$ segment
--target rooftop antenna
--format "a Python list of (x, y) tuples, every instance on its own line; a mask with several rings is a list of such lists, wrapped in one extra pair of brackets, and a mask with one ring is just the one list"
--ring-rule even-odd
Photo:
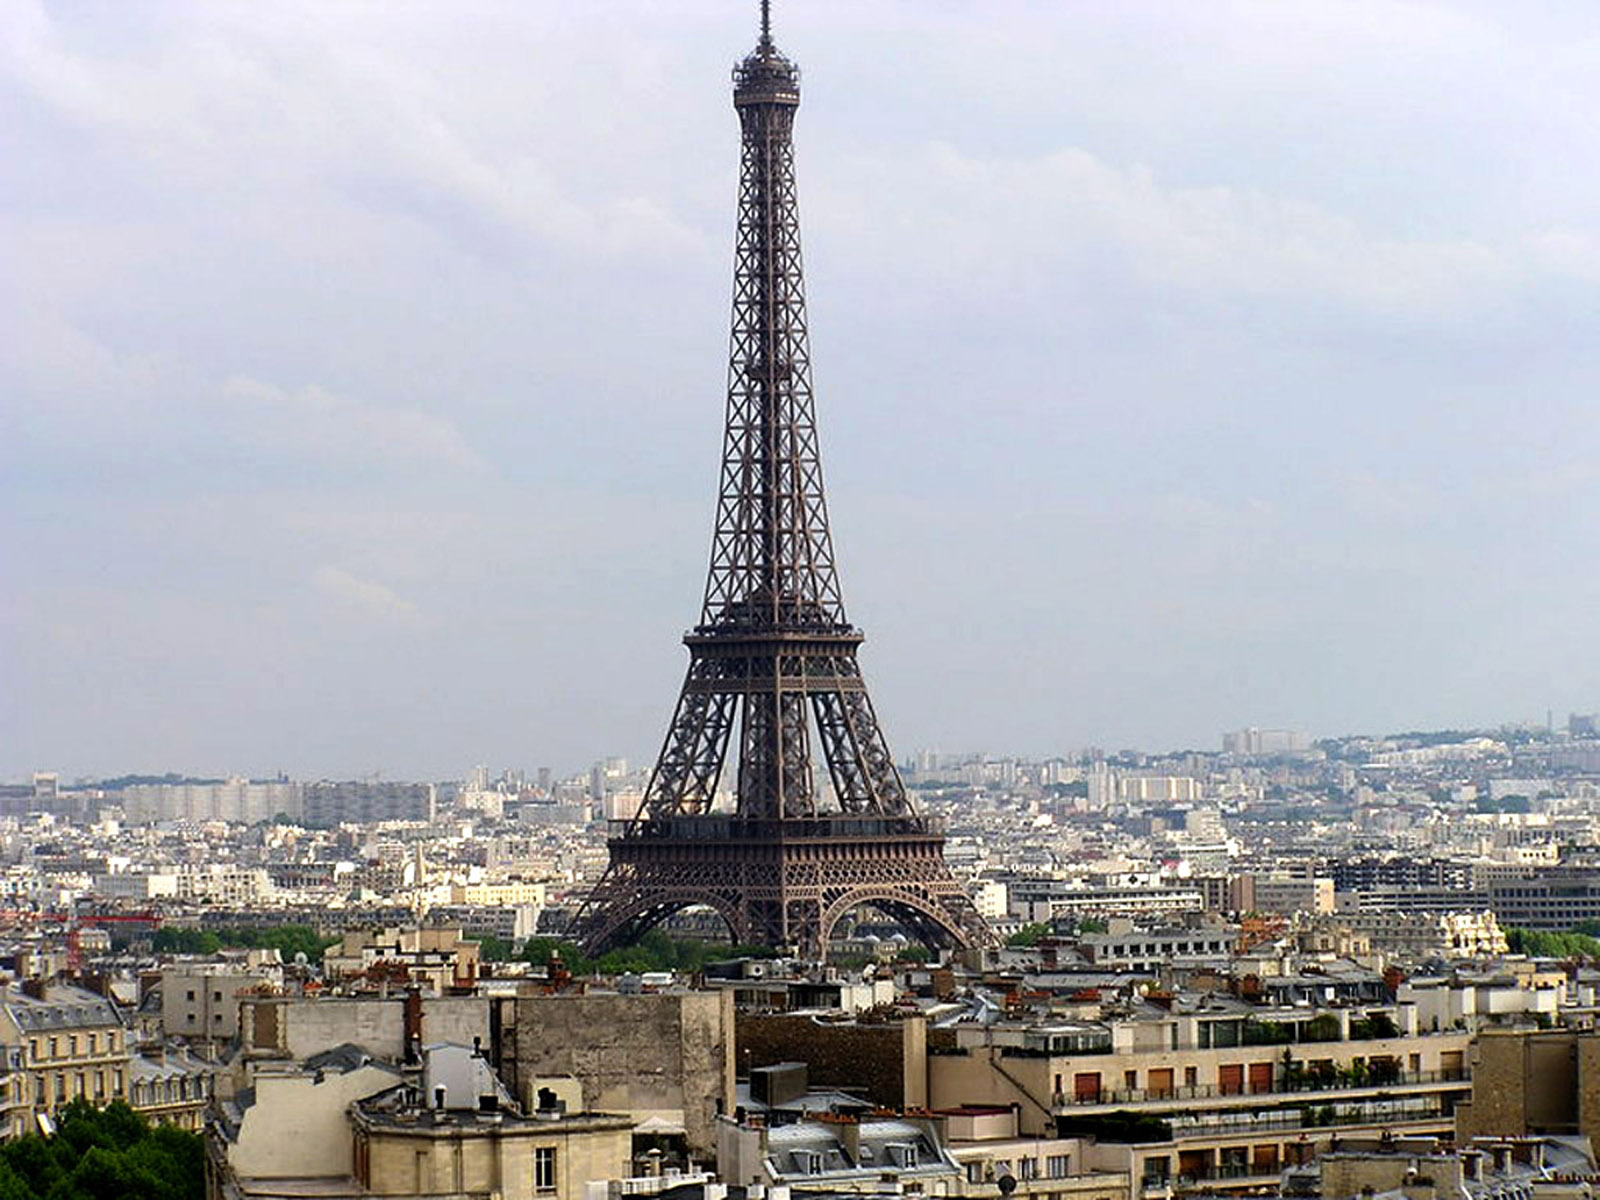
[(764, 47), (772, 46), (770, 0), (761, 0), (760, 7), (760, 17), (761, 23), (760, 44)]

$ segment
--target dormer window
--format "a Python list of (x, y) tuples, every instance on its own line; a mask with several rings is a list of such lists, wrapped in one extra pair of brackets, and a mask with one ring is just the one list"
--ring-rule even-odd
[(885, 1146), (885, 1151), (890, 1163), (899, 1168), (904, 1169), (914, 1168), (918, 1165), (917, 1148), (913, 1143), (890, 1143)]

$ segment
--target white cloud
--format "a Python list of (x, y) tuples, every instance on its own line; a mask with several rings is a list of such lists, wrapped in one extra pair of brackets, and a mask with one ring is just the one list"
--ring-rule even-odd
[(937, 275), (942, 289), (926, 299), (937, 304), (959, 289), (1014, 295), (1060, 292), (1111, 262), (1117, 277), (1135, 279), (1151, 290), (1222, 302), (1238, 296), (1279, 299), (1298, 304), (1331, 302), (1381, 318), (1449, 321), (1481, 311), (1483, 304), (1499, 299), (1530, 263), (1515, 247), (1500, 247), (1467, 238), (1410, 240), (1377, 233), (1329, 209), (1245, 186), (1171, 186), (1149, 166), (1111, 164), (1078, 147), (1030, 157), (984, 157), (936, 144), (912, 155), (855, 166), (873, 176), (848, 195), (863, 207), (842, 222), (864, 256)]
[(346, 398), (312, 385), (293, 393), (248, 377), (235, 376), (222, 387), (225, 426), (233, 437), (252, 448), (283, 452), (311, 460), (363, 460), (483, 468), (483, 461), (472, 451), (452, 421), (416, 409), (392, 407)]
[(336, 567), (323, 566), (314, 573), (312, 581), (320, 591), (351, 610), (383, 621), (410, 624), (419, 620), (419, 612), (413, 604), (386, 586), (375, 581), (360, 578)]

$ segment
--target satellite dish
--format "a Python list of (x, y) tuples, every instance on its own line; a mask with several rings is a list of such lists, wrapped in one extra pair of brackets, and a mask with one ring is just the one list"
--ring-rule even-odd
[(1012, 1175), (1007, 1173), (1001, 1175), (997, 1181), (997, 1185), (1001, 1194), (1008, 1197), (1014, 1193), (1017, 1187), (1017, 1179)]

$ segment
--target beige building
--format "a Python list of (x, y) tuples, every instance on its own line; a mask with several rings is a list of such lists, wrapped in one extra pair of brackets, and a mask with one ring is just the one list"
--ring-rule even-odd
[(451, 885), (449, 892), (449, 902), (453, 904), (496, 905), (506, 906), (527, 905), (542, 909), (546, 902), (546, 885), (542, 882), (519, 880), (505, 880)]
[(1301, 950), (1367, 960), (1373, 954), (1421, 959), (1438, 956), (1452, 959), (1493, 957), (1507, 953), (1507, 940), (1493, 912), (1414, 913), (1391, 911), (1344, 911), (1332, 915), (1300, 916), (1293, 929)]
[(502, 1200), (585, 1200), (589, 1184), (626, 1178), (629, 1173), (633, 1124), (627, 1117), (585, 1113), (569, 1114), (555, 1107), (526, 1117), (506, 1111), (485, 1112), (446, 1098), (446, 1107), (409, 1104), (403, 1088), (356, 1104), (350, 1118), (354, 1131), (355, 1181), (366, 1196), (494, 1196)]
[(1439, 1135), (1451, 1131), (1455, 1104), (1470, 1094), (1466, 1034), (1370, 1036), (1381, 1025), (1361, 1011), (1258, 1008), (1215, 998), (1193, 1012), (1166, 1012), (1148, 1005), (1129, 1018), (1108, 1022), (1064, 1022), (1028, 1028), (962, 1027), (955, 1042), (929, 1055), (929, 1094), (934, 1108), (1016, 1107), (1020, 1135), (1094, 1138), (1093, 1167), (1128, 1174), (1149, 1190), (1173, 1187), (1233, 1190), (1271, 1186), (1285, 1166), (1299, 1163), (1336, 1137), (1385, 1130)]
[(355, 1168), (354, 1142), (346, 1111), (356, 1102), (394, 1087), (403, 1080), (397, 1068), (376, 1061), (350, 1046), (296, 1064), (258, 1068), (251, 1087), (221, 1106), (219, 1134), (208, 1141), (216, 1197), (282, 1196), (287, 1194), (326, 1195), (351, 1194), (349, 1187)]
[(1126, 1172), (1098, 1170), (1092, 1163), (1092, 1145), (1079, 1138), (1020, 1137), (1017, 1109), (992, 1107), (948, 1109), (936, 1112), (947, 1150), (961, 1169), (961, 1178), (955, 1189), (957, 1195), (975, 1198), (1000, 1197), (1008, 1191), (1027, 1200), (1121, 1200), (1130, 1194), (1130, 1177)]
[(323, 970), (329, 981), (353, 986), (369, 981), (374, 972), (425, 986), (440, 996), (453, 987), (472, 987), (478, 976), (480, 945), (476, 942), (463, 939), (461, 927), (391, 928), (346, 932), (338, 946), (328, 948), (323, 960)]
[(37, 1117), (53, 1113), (78, 1097), (100, 1104), (127, 1099), (130, 1062), (128, 1033), (110, 1000), (76, 987), (28, 981), (22, 990), (0, 986), (0, 1048), (20, 1053), (19, 1069), (25, 1074), (29, 1123), (37, 1127)]
[(621, 1116), (571, 1111), (552, 1088), (535, 1095), (542, 1108), (525, 1116), (479, 1052), (468, 1046), (441, 1044), (426, 1047), (420, 1067), (403, 1072), (347, 1045), (297, 1065), (262, 1065), (252, 1088), (221, 1106), (222, 1119), (208, 1143), (212, 1200), (281, 1200), (286, 1197), (425, 1196), (507, 1200), (584, 1200), (589, 1184), (628, 1177), (633, 1121)]
[(276, 960), (276, 952), (253, 951), (257, 963), (182, 962), (164, 966), (161, 971), (161, 1031), (164, 1036), (181, 1037), (190, 1041), (229, 1042), (239, 1035), (240, 999), (282, 985), (281, 965), (266, 960), (267, 953)]
[(135, 1110), (152, 1122), (162, 1123), (197, 1132), (203, 1129), (206, 1109), (215, 1093), (218, 1068), (215, 1063), (198, 1057), (185, 1048), (160, 1044), (133, 1056), (130, 1065), (129, 1103)]
[(32, 1106), (29, 1101), (29, 1076), (25, 1068), (25, 1055), (21, 1046), (0, 1046), (0, 1141), (7, 1141), (34, 1131)]
[(1258, 876), (1254, 877), (1249, 908), (1260, 913), (1289, 915), (1299, 913), (1322, 914), (1333, 913), (1335, 906), (1334, 881), (1328, 877), (1307, 878), (1278, 875)]

